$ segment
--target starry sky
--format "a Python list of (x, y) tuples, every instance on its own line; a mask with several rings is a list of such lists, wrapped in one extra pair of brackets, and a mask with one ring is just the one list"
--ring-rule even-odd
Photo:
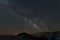
[(0, 35), (14, 35), (22, 32), (33, 33), (44, 32), (48, 32), (49, 31), (50, 32), (55, 31), (59, 31), (60, 29), (60, 0), (0, 0)]

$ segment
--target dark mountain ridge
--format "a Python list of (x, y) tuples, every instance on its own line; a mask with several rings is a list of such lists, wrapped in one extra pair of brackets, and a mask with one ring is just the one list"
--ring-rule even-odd
[(40, 37), (34, 36), (32, 35), (34, 34), (29, 34), (24, 32), (20, 33), (19, 34), (15, 36), (9, 35), (3, 35), (5, 36), (0, 35), (0, 40), (58, 40), (56, 39), (60, 38), (59, 34), (60, 36), (60, 31), (56, 31), (58, 32), (43, 32), (42, 31), (43, 35), (39, 34), (38, 36)]

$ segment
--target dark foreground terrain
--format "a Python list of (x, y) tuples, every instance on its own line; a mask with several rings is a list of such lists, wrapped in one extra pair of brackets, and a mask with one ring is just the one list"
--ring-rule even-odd
[(33, 36), (30, 34), (24, 33), (20, 33), (16, 36), (0, 36), (0, 40), (60, 40), (60, 32), (43, 32), (44, 34), (40, 36), (41, 35), (37, 35), (40, 37)]

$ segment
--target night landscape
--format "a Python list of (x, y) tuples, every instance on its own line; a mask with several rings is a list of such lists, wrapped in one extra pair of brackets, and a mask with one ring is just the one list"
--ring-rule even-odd
[[(60, 40), (60, 31), (56, 32), (41, 32), (39, 36), (39, 37), (35, 35), (37, 34), (34, 35), (23, 32), (24, 33), (19, 33), (19, 34), (15, 36), (13, 35), (0, 35), (0, 40)], [(41, 35), (41, 33), (42, 33), (42, 34)]]
[(60, 0), (0, 0), (0, 40), (60, 40)]

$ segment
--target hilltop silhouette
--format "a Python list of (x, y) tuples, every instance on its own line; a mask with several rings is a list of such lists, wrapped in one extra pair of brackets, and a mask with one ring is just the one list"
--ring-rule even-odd
[(21, 34), (20, 32), (17, 36), (25, 35), (32, 36), (28, 34), (29, 33), (23, 32)]
[(36, 37), (24, 32), (22, 33), (20, 33), (17, 35), (18, 37), (23, 39), (24, 40), (24, 39), (31, 40), (50, 40), (48, 39), (55, 40), (56, 38), (60, 38), (59, 35), (60, 35), (60, 31), (55, 31), (57, 32), (43, 32), (44, 34), (40, 36), (41, 35), (37, 35), (41, 37)]
[[(58, 40), (60, 38), (60, 31), (56, 31), (56, 32), (43, 32), (44, 34), (42, 35), (39, 32), (38, 34), (40, 34), (40, 35), (38, 35), (40, 37), (32, 36), (33, 34), (28, 34), (29, 33), (23, 32), (18, 34), (18, 35), (15, 36), (7, 36), (7, 35), (6, 36), (2, 36), (2, 35), (0, 36), (0, 40)], [(40, 35), (41, 35), (41, 36)], [(50, 38), (49, 38), (50, 37)], [(58, 38), (58, 39), (57, 39)]]
[(39, 37), (41, 38), (34, 37), (30, 34), (23, 32), (24, 33), (19, 33), (17, 36), (18, 39), (22, 40), (26, 39), (27, 40), (48, 40), (45, 36)]

